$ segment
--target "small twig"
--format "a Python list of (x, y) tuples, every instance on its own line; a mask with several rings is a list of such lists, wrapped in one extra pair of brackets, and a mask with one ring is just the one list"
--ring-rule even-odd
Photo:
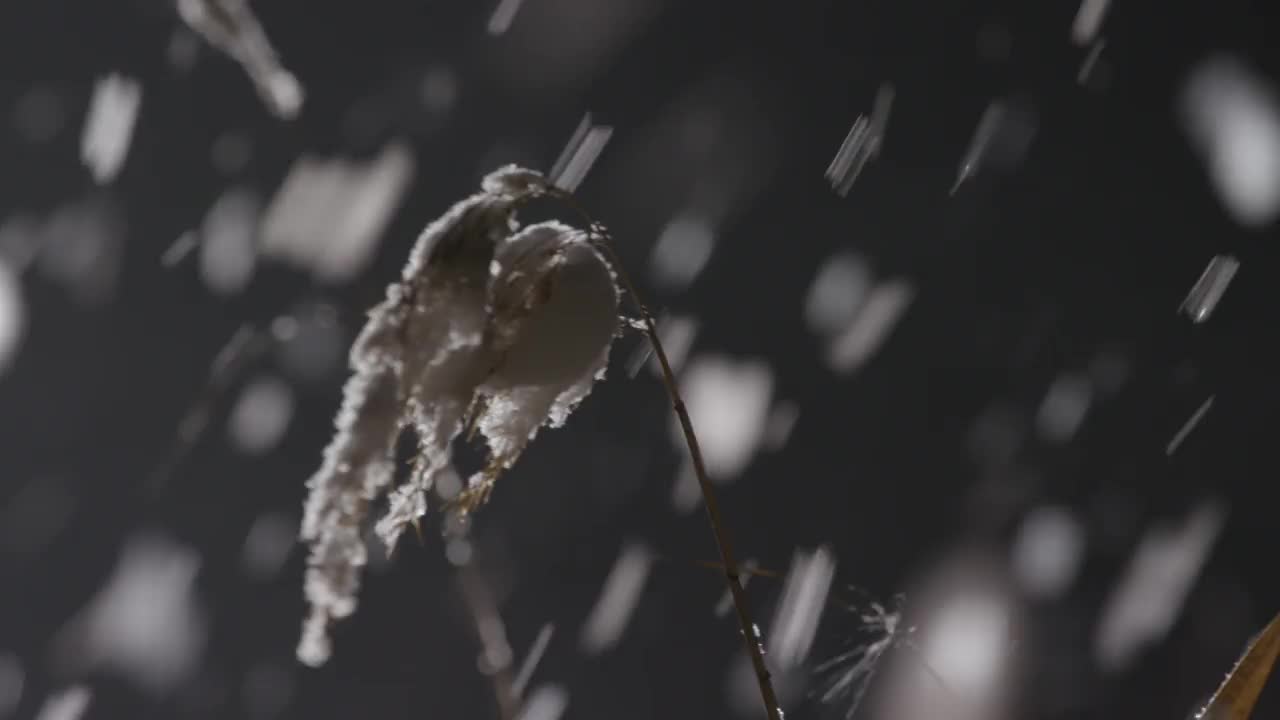
[(588, 225), (588, 231), (596, 246), (605, 252), (619, 280), (639, 312), (647, 335), (661, 366), (663, 381), (680, 422), (703, 498), (709, 521), (723, 565), (725, 575), (769, 720), (782, 720), (782, 715), (763, 656), (756, 627), (749, 613), (746, 596), (739, 579), (739, 567), (718, 506), (717, 497), (707, 473), (698, 440), (664, 348), (659, 338), (655, 321), (626, 272), (612, 245), (607, 229), (599, 223), (594, 222), (568, 191), (548, 187), (547, 196), (563, 201), (584, 217)]
[[(785, 573), (759, 567), (739, 567), (739, 575), (746, 575), (764, 577), (781, 580), (785, 577)], [(722, 570), (726, 567), (722, 563), (707, 561), (700, 561), (693, 561), (701, 567), (716, 570)], [(751, 564), (749, 560), (747, 564)]]

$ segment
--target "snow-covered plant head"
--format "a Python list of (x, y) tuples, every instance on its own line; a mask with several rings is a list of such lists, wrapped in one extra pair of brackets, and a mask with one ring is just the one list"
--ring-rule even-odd
[(395, 448), (402, 429), (411, 428), (418, 440), (417, 460), (406, 482), (388, 492), (388, 511), (374, 526), (388, 549), (426, 512), (426, 495), (437, 475), (451, 468), (451, 443), (468, 427), (480, 432), (487, 442), (490, 457), (484, 469), (471, 477), (455, 508), (464, 515), (485, 502), (499, 473), (511, 467), (541, 426), (560, 427), (604, 372), (613, 338), (619, 329), (619, 289), (613, 270), (587, 233), (556, 221), (520, 227), (515, 211), (528, 200), (553, 191), (539, 173), (509, 165), (486, 176), (480, 192), (456, 204), (423, 231), (412, 250), (401, 279), (388, 287), (386, 299), (374, 308), (350, 352), (351, 377), (346, 384), (333, 439), (324, 452), (322, 465), (311, 479), (300, 536), (311, 547), (304, 589), (310, 608), (297, 652), (300, 660), (315, 667), (330, 656), (329, 624), (354, 612), (361, 574), (367, 559), (365, 532), (372, 506), (393, 481)]

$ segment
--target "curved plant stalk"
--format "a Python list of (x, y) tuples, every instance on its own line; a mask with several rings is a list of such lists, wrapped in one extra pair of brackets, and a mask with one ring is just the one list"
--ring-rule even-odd
[(569, 192), (556, 188), (547, 188), (548, 197), (563, 201), (583, 217), (594, 243), (607, 257), (622, 286), (639, 312), (645, 333), (661, 366), (663, 381), (681, 426), (704, 501), (710, 526), (716, 541), (725, 576), (768, 717), (772, 720), (782, 720), (783, 713), (780, 709), (763, 656), (758, 629), (751, 617), (739, 575), (739, 566), (719, 508), (717, 497), (706, 470), (698, 440), (664, 348), (659, 338), (655, 321), (623, 266), (612, 245), (612, 239), (606, 227), (594, 221)]
[(1280, 613), (1249, 643), (1241, 657), (1205, 707), (1196, 714), (1196, 718), (1206, 720), (1246, 720), (1251, 716), (1280, 652)]

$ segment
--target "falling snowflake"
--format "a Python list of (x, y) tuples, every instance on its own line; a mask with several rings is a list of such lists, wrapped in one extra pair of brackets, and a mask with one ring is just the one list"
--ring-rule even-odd
[(864, 606), (854, 605), (846, 608), (859, 616), (860, 623), (857, 635), (849, 648), (818, 665), (815, 672), (826, 676), (825, 688), (820, 697), (823, 704), (844, 703), (847, 709), (844, 717), (852, 718), (859, 707), (870, 683), (878, 670), (886, 652), (907, 639), (915, 628), (902, 628), (900, 606), (903, 598), (899, 595), (894, 608), (888, 608), (873, 599)]
[(274, 115), (285, 120), (294, 118), (300, 110), (305, 96), (304, 90), (295, 76), (282, 65), (265, 31), (246, 0), (177, 0), (178, 13), (184, 22), (210, 44), (240, 63), (252, 81), (260, 97)]

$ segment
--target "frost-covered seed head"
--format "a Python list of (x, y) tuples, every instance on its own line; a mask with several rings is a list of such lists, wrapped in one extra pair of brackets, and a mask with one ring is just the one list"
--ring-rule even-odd
[(540, 192), (546, 189), (547, 185), (546, 178), (539, 172), (522, 168), (513, 164), (508, 164), (486, 175), (482, 181), (482, 188), (486, 193), (495, 195), (525, 196), (531, 193)]
[(610, 343), (618, 327), (618, 288), (612, 272), (597, 250), (588, 241), (585, 234), (556, 222), (531, 226), (507, 241), (497, 257), (515, 260), (506, 269), (506, 282), (496, 282), (494, 323), (504, 357), (489, 382), (494, 387), (567, 384), (582, 376)]
[(618, 321), (619, 290), (611, 269), (584, 232), (554, 221), (519, 229), (513, 217), (518, 204), (546, 190), (545, 180), (536, 172), (509, 165), (485, 177), (482, 192), (457, 204), (425, 229), (413, 247), (400, 281), (389, 286), (385, 300), (373, 309), (349, 356), (353, 376), (348, 382), (334, 438), (325, 452), (323, 465), (312, 479), (301, 536), (311, 547), (305, 590), (311, 608), (298, 650), (300, 661), (321, 665), (330, 654), (329, 624), (355, 611), (361, 573), (368, 557), (363, 535), (371, 503), (387, 491), (393, 477), (393, 451), (401, 428), (412, 427), (417, 435), (419, 459), (409, 479), (389, 492), (387, 512), (375, 529), (388, 548), (426, 512), (426, 495), (437, 475), (451, 473), (451, 446), (470, 422), (486, 439), (491, 456), (486, 472), (472, 478), (460, 506), (469, 509), (486, 499), (496, 477), (514, 462), (543, 425), (560, 426), (603, 374)]

